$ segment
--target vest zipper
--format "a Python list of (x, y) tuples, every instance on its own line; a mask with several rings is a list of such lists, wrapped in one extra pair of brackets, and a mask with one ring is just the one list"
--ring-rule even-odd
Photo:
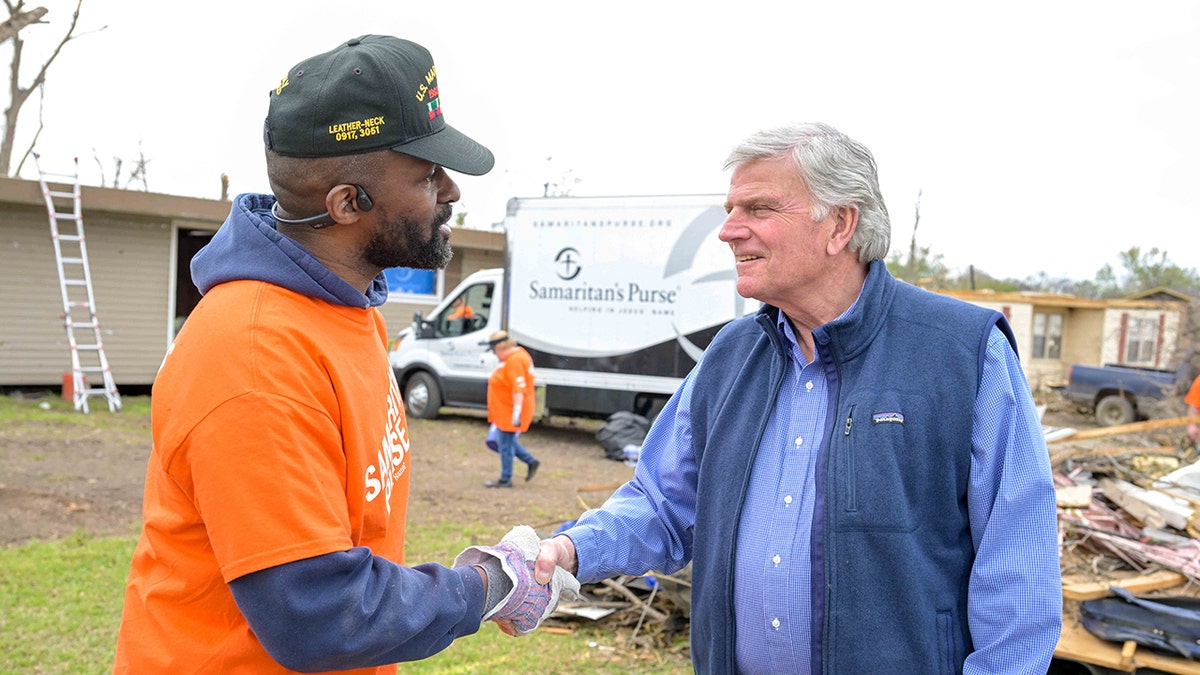
[(857, 512), (857, 495), (856, 486), (857, 482), (856, 471), (856, 459), (854, 445), (851, 436), (853, 417), (855, 406), (851, 404), (844, 428), (846, 455), (847, 497), (846, 510), (850, 512)]

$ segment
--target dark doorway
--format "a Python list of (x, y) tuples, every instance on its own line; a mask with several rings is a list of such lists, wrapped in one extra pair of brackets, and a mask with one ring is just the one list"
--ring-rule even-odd
[(200, 301), (201, 295), (192, 280), (190, 272), (190, 263), (194, 255), (211, 240), (215, 231), (207, 230), (179, 229), (178, 234), (174, 328), (177, 333), (188, 316)]

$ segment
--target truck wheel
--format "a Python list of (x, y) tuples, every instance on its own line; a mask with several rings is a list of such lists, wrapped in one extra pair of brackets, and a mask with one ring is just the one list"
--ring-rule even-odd
[(441, 394), (440, 389), (434, 377), (425, 372), (417, 372), (412, 375), (406, 384), (403, 396), (406, 409), (411, 417), (423, 419), (433, 419), (437, 417), (441, 402)]
[(1134, 421), (1135, 411), (1132, 403), (1122, 395), (1110, 395), (1101, 399), (1097, 404), (1095, 410), (1095, 417), (1098, 423), (1103, 426), (1112, 426), (1130, 423)]

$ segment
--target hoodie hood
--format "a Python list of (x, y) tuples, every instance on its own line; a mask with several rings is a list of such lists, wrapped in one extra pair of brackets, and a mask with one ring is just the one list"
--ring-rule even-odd
[(334, 304), (362, 308), (375, 307), (383, 304), (388, 294), (387, 282), (382, 272), (373, 279), (370, 287), (365, 295), (331, 271), (299, 244), (278, 232), (270, 209), (276, 200), (273, 196), (262, 194), (241, 194), (234, 199), (230, 215), (213, 237), (193, 258), (190, 266), (193, 281), (203, 295), (221, 283), (237, 280), (258, 280), (282, 287), (298, 293)]

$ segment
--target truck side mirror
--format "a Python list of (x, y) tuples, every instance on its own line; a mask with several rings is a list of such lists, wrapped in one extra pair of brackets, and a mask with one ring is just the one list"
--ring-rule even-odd
[(436, 337), (436, 330), (434, 325), (424, 319), (421, 311), (417, 310), (414, 314), (413, 321), (413, 334), (418, 339), (428, 339)]

